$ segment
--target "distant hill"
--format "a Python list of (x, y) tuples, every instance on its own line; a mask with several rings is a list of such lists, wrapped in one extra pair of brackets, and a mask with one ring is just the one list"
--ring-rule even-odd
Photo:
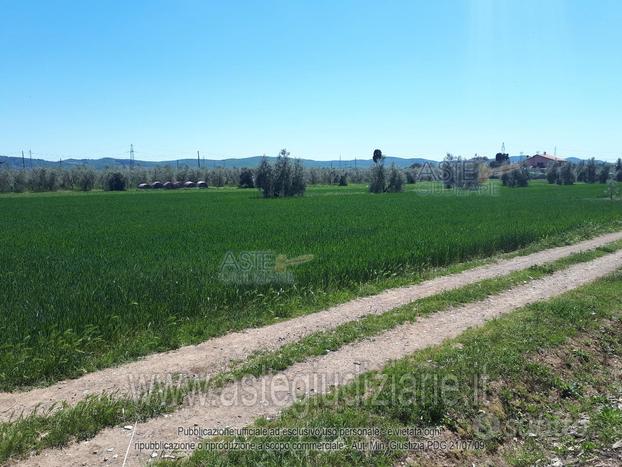
[[(32, 159), (32, 167), (58, 168), (59, 167), (68, 168), (84, 166), (99, 170), (107, 168), (129, 168), (130, 159), (121, 159), (108, 157), (98, 159), (78, 158), (71, 158), (57, 162), (40, 159)], [(374, 164), (370, 157), (360, 159), (320, 161), (306, 158), (301, 159), (303, 164), (307, 168), (368, 168)], [(237, 168), (248, 167), (253, 168), (258, 166), (263, 156), (254, 156), (241, 158), (229, 158), (220, 160), (208, 159), (200, 159), (201, 167), (216, 168)], [(160, 166), (180, 167), (187, 166), (192, 168), (197, 167), (197, 160), (192, 158), (185, 158), (176, 160), (162, 161), (155, 161), (135, 160), (136, 167), (149, 168)], [(385, 160), (385, 165), (389, 166), (393, 164), (400, 168), (411, 167), (414, 163), (435, 165), (440, 162), (423, 157), (402, 158), (387, 156)], [(7, 166), (14, 169), (22, 169), (22, 157), (0, 156), (0, 168)], [(519, 163), (530, 156), (524, 155), (509, 156), (512, 163)], [(576, 164), (589, 159), (574, 156), (564, 158), (570, 162)], [(27, 156), (24, 161), (27, 169), (31, 167), (31, 160)], [(276, 157), (267, 156), (268, 161), (274, 161)], [(597, 160), (597, 164), (604, 162)]]
[[(86, 166), (97, 170), (109, 167), (124, 167), (129, 166), (129, 159), (102, 158), (98, 159), (69, 159), (55, 162), (42, 159), (33, 158), (32, 160), (26, 157), (23, 161), (21, 157), (0, 156), (0, 167), (7, 166), (14, 169), (21, 169), (25, 164), (25, 168), (69, 168), (82, 166)], [(158, 165), (156, 163), (152, 165)]]
[[(566, 157), (561, 157), (561, 159), (563, 159), (571, 163), (576, 164), (580, 163), (581, 162), (585, 162), (590, 158), (583, 157), (573, 156), (570, 156)], [(510, 156), (510, 161), (513, 163), (519, 163), (532, 156), (528, 156), (522, 155), (524, 156)], [(604, 161), (596, 160), (596, 164), (600, 164), (604, 163)]]
[[(98, 170), (108, 168), (127, 168), (130, 164), (130, 159), (105, 158), (93, 159), (82, 158), (82, 159), (71, 158), (57, 162), (40, 159), (33, 159), (25, 158), (25, 168), (37, 168), (41, 167), (48, 168), (68, 168), (84, 166)], [(373, 163), (370, 157), (353, 160), (344, 160), (320, 161), (309, 159), (301, 159), (304, 166), (308, 168), (369, 168)], [(201, 159), (200, 163), (202, 167), (214, 168), (218, 167), (227, 168), (257, 167), (263, 156), (255, 156), (243, 158), (230, 158), (221, 160)], [(151, 168), (159, 166), (181, 167), (185, 166), (192, 167), (197, 167), (197, 159), (184, 158), (176, 160), (164, 161), (151, 161), (135, 160), (135, 166), (143, 168)], [(428, 163), (433, 165), (439, 162), (419, 157), (409, 158), (385, 157), (385, 165), (394, 164), (398, 167), (403, 168), (408, 167), (416, 163), (421, 164)], [(21, 157), (0, 156), (0, 167), (7, 166), (14, 169), (22, 169), (23, 162)], [(277, 157), (267, 157), (269, 161), (274, 161)]]
[[(569, 157), (566, 157), (565, 160), (574, 164), (577, 164), (581, 162), (585, 162), (591, 158), (583, 158), (572, 156)], [(602, 164), (606, 162), (604, 161), (598, 160), (594, 161), (598, 164)]]
[(521, 155), (517, 156), (510, 156), (510, 162), (514, 164), (519, 163), (525, 160), (531, 156), (524, 155)]

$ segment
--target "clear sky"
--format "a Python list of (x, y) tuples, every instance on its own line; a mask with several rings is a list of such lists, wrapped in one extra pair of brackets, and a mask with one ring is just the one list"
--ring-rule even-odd
[(155, 1), (56, 1), (0, 0), (0, 154), (13, 155), (30, 148), (36, 158), (126, 156), (132, 142), (138, 159), (160, 160), (193, 156), (198, 148), (206, 158), (238, 157), (274, 153), (286, 146), (294, 156), (328, 159), (366, 157), (378, 146), (388, 155), (442, 158), (446, 152), (467, 156), (495, 154), (503, 141), (511, 154), (557, 151), (558, 156), (583, 155), (613, 160), (622, 155), (622, 0), (505, 0), (304, 1)]

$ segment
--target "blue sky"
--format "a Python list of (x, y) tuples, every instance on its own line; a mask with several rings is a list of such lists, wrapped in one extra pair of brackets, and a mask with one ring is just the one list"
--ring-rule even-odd
[(193, 156), (198, 148), (209, 159), (274, 153), (285, 146), (296, 156), (329, 159), (370, 156), (376, 146), (389, 155), (405, 157), (424, 155), (440, 160), (446, 152), (468, 156), (497, 153), (503, 141), (511, 154), (558, 151), (558, 155), (593, 155), (610, 161), (622, 156), (622, 1), (501, 0), (319, 1), (56, 1), (0, 0), (0, 154), (13, 155), (31, 148), (34, 156), (53, 160), (74, 156), (126, 156), (131, 142), (136, 148), (136, 158), (155, 160)]

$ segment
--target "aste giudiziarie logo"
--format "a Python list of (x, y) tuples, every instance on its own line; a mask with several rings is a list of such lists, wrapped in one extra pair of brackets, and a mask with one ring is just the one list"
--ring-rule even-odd
[(289, 258), (285, 255), (276, 253), (272, 251), (243, 251), (239, 252), (227, 251), (224, 256), (219, 267), (218, 277), (222, 282), (241, 285), (284, 284), (291, 284), (295, 281), (291, 267), (311, 261), (314, 257), (310, 254)]

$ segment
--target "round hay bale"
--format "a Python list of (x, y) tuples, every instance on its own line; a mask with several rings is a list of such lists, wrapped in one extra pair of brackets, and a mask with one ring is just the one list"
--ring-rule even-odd
[(138, 189), (149, 189), (152, 187), (149, 184), (145, 183), (141, 183), (138, 185)]
[(197, 187), (200, 188), (208, 188), (208, 185), (206, 181), (198, 181), (197, 183)]
[(184, 187), (187, 188), (191, 188), (196, 186), (194, 182), (190, 181), (186, 181), (184, 184)]
[(151, 185), (152, 188), (155, 189), (159, 189), (163, 188), (163, 184), (162, 183), (158, 181), (154, 181)]
[(169, 181), (165, 182), (164, 181), (163, 187), (166, 189), (173, 189), (174, 187), (173, 183)]

